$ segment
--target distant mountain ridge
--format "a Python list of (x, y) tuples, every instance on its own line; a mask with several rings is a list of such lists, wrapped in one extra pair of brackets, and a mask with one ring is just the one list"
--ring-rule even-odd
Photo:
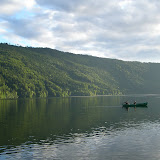
[(0, 45), (0, 98), (10, 98), (27, 97), (31, 98), (36, 97), (54, 97), (77, 96), (109, 95), (115, 95), (133, 93), (160, 93), (160, 63), (149, 63), (131, 62), (127, 62), (119, 60), (104, 58), (100, 58), (91, 56), (83, 55), (78, 55), (70, 53), (62, 52), (57, 50), (46, 48), (38, 48), (15, 46), (2, 43)]

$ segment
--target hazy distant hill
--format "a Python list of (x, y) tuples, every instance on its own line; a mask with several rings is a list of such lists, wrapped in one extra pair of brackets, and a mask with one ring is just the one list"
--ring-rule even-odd
[(127, 62), (123, 61), (104, 58), (100, 58), (84, 55), (78, 55), (70, 53), (67, 53), (47, 48), (40, 48), (22, 47), (14, 46), (6, 44), (0, 44), (0, 98), (33, 97), (61, 96), (98, 95), (118, 94), (135, 93), (160, 93), (160, 64), (147, 63), (133, 62)]

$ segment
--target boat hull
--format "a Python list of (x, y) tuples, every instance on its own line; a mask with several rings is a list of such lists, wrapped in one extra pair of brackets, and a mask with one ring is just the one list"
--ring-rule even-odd
[(132, 104), (123, 104), (123, 107), (147, 107), (147, 103), (148, 105), (147, 101), (146, 103), (142, 103)]

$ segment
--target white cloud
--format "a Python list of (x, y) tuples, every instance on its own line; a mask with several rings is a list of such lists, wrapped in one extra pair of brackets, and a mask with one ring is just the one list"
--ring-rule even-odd
[(28, 9), (30, 9), (36, 4), (34, 0), (22, 0), (24, 1), (20, 0), (1, 0), (0, 3), (1, 8), (0, 11), (1, 16), (4, 15), (11, 15), (25, 8)]
[[(69, 1), (61, 0), (1, 0), (1, 8), (0, 12), (1, 16), (0, 24), (1, 30), (0, 29), (1, 34), (7, 38), (11, 35), (20, 41), (27, 43), (31, 45), (31, 41), (36, 46), (49, 47), (71, 52), (89, 54), (96, 56), (115, 58), (130, 60), (138, 60), (145, 61), (153, 57), (153, 53), (156, 58), (155, 60), (160, 62), (160, 56), (157, 55), (160, 51), (159, 45), (160, 41), (160, 9), (159, 11), (160, 3), (156, 0), (151, 1), (149, 0), (140, 0), (142, 1), (134, 0), (101, 0), (97, 1), (93, 0), (67, 0)], [(19, 14), (20, 11), (23, 14), (24, 9), (28, 11), (24, 15), (17, 19), (14, 13)], [(14, 39), (11, 40), (14, 44)]]

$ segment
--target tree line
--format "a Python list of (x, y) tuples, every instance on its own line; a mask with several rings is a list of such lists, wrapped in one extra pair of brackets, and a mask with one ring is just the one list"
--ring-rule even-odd
[[(116, 95), (130, 93), (140, 93), (148, 91), (153, 92), (155, 87), (159, 92), (157, 87), (160, 77), (155, 76), (157, 73), (150, 72), (156, 68), (160, 68), (159, 64), (156, 65), (151, 63), (129, 62), (111, 59), (104, 58), (100, 58), (84, 55), (77, 55), (70, 53), (62, 52), (57, 50), (46, 48), (37, 48), (17, 46), (1, 43), (0, 46), (0, 99), (10, 98), (27, 97), (25, 98), (42, 97), (55, 97), (78, 96), (108, 95)], [(149, 84), (155, 79), (157, 83), (153, 85), (149, 86)]]

